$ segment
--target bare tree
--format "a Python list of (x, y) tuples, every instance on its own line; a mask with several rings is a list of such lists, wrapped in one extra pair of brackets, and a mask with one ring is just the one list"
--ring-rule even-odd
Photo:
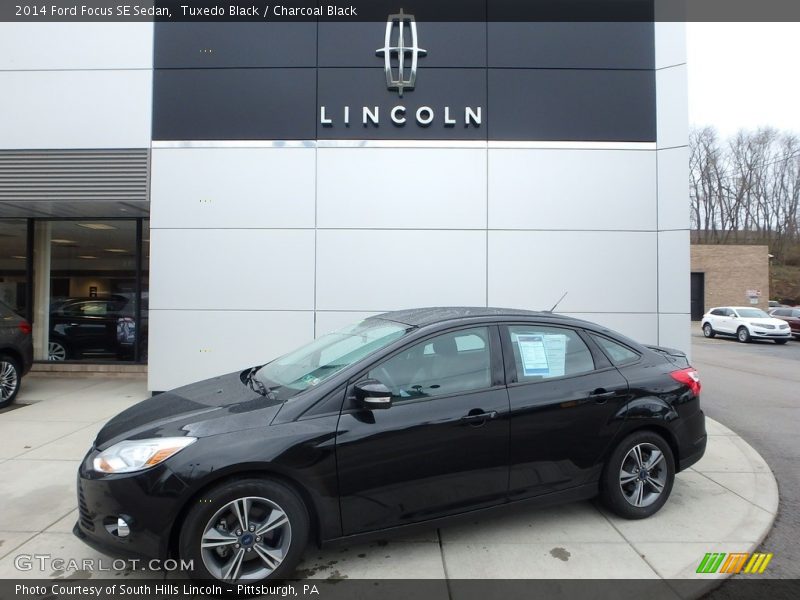
[(777, 262), (782, 263), (787, 254), (800, 244), (800, 140), (794, 135), (781, 133), (771, 128), (750, 132), (741, 131), (725, 144), (721, 143), (715, 129), (708, 127), (692, 131), (690, 137), (690, 205), (693, 240), (703, 243), (767, 243)]

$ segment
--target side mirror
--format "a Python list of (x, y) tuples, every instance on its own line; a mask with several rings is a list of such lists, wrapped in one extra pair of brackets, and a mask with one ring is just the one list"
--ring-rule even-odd
[(392, 393), (384, 384), (376, 380), (365, 380), (355, 384), (355, 394), (357, 402), (361, 407), (372, 410), (379, 409), (389, 409), (392, 405)]

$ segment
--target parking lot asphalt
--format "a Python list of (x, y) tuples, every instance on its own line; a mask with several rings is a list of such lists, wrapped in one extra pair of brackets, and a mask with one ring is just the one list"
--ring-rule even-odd
[[(708, 452), (700, 462), (677, 476), (670, 500), (660, 512), (647, 520), (629, 521), (610, 514), (594, 502), (580, 502), (540, 510), (524, 506), (469, 518), (454, 526), (416, 530), (378, 541), (319, 549), (309, 548), (295, 575), (300, 578), (349, 579), (656, 579), (700, 578), (716, 584), (723, 575), (697, 575), (695, 570), (706, 552), (750, 552), (770, 530), (778, 504), (777, 485), (767, 464), (756, 451), (729, 428), (708, 419)], [(33, 565), (32, 570), (20, 571), (16, 562), (20, 555), (48, 554), (66, 561), (101, 557), (70, 534), (77, 517), (74, 473), (97, 432), (107, 419), (148, 395), (143, 381), (28, 377), (24, 383), (17, 408), (0, 413), (0, 498), (0, 578), (165, 578), (171, 574), (126, 568), (102, 571)]]
[(703, 384), (702, 405), (707, 415), (723, 423), (737, 432), (763, 456), (775, 474), (780, 492), (779, 514), (772, 530), (760, 550), (775, 553), (767, 572), (771, 577), (800, 578), (800, 545), (796, 542), (800, 536), (800, 341), (791, 341), (782, 347), (766, 340), (743, 345), (732, 338), (705, 339), (697, 323), (692, 331), (692, 363), (699, 370)]

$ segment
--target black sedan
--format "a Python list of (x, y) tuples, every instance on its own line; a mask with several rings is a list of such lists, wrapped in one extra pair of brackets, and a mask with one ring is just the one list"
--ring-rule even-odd
[(109, 554), (192, 560), (194, 577), (232, 583), (290, 576), (309, 541), (320, 543), (451, 517), (484, 508), (530, 500), (539, 505), (587, 499), (599, 494), (606, 506), (623, 517), (637, 519), (655, 514), (669, 498), (675, 473), (700, 460), (706, 447), (704, 416), (699, 405), (700, 381), (682, 352), (639, 344), (598, 325), (549, 313), (479, 308), (432, 308), (382, 314), (323, 337), (268, 364), (197, 383), (148, 399), (115, 417), (101, 431), (78, 471), (79, 520), (73, 531), (87, 543)]
[[(112, 295), (101, 297), (80, 297), (55, 300), (51, 303), (49, 345), (49, 360), (53, 361), (76, 360), (86, 358), (100, 358), (130, 360), (134, 359), (134, 345), (137, 333), (135, 317), (135, 301), (128, 297), (120, 295)], [(143, 298), (142, 315), (142, 353), (146, 353), (147, 329), (147, 299)]]

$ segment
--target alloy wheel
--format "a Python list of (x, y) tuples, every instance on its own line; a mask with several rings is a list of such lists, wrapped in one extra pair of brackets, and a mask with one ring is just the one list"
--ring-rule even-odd
[(53, 361), (62, 361), (66, 360), (67, 355), (66, 348), (60, 343), (51, 341), (48, 345), (48, 360)]
[(653, 444), (645, 442), (633, 446), (627, 453), (622, 462), (619, 477), (620, 487), (623, 495), (628, 503), (639, 508), (651, 505), (658, 499), (666, 486), (668, 473), (664, 459), (664, 454)]
[(3, 359), (0, 363), (0, 402), (4, 402), (10, 399), (16, 391), (19, 384), (19, 377), (16, 366), (12, 363)]
[(200, 542), (202, 560), (207, 570), (217, 579), (230, 582), (242, 580), (259, 580), (268, 576), (278, 568), (288, 553), (291, 542), (291, 525), (285, 511), (277, 503), (262, 497), (243, 497), (227, 503), (211, 517), (206, 526)]

